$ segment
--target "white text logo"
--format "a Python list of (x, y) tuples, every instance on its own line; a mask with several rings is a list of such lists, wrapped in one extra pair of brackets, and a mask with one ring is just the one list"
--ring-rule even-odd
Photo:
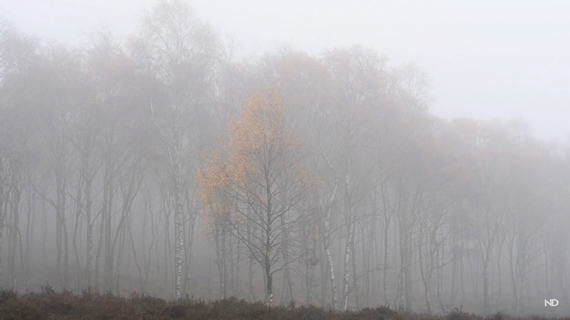
[(544, 304), (545, 308), (547, 306), (558, 306), (559, 302), (557, 299), (552, 299), (548, 300), (546, 299), (544, 300)]

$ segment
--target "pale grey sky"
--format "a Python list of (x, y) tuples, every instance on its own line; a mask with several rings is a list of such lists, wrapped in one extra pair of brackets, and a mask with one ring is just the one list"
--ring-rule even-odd
[[(315, 55), (328, 48), (358, 44), (386, 54), (394, 66), (412, 60), (421, 66), (430, 74), (433, 84), (432, 91), (436, 99), (431, 109), (434, 113), (445, 118), (466, 116), (476, 118), (517, 118), (527, 122), (536, 136), (545, 139), (565, 139), (570, 131), (570, 1), (518, 1), (376, 0), (307, 0), (271, 1), (249, 0), (232, 1), (216, 0), (188, 0), (202, 19), (209, 22), (223, 34), (228, 34), (238, 40), (245, 55), (270, 50), (277, 44), (287, 44)], [(0, 0), (0, 15), (25, 32), (43, 39), (55, 39), (68, 44), (76, 44), (84, 41), (83, 34), (99, 24), (105, 24), (120, 36), (134, 32), (142, 12), (149, 9), (155, 2), (150, 0)]]

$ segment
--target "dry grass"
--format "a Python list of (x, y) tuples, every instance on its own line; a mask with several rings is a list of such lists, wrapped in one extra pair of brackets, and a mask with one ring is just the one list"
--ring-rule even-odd
[[(215, 320), (253, 319), (310, 320), (390, 320), (410, 320), (414, 319), (431, 320), (483, 320), (483, 318), (456, 310), (445, 316), (434, 316), (419, 314), (403, 315), (385, 307), (371, 308), (366, 308), (356, 312), (350, 311), (344, 312), (327, 310), (313, 306), (302, 306), (295, 308), (287, 307), (268, 307), (260, 302), (251, 303), (233, 298), (208, 302), (200, 300), (184, 299), (173, 301), (133, 293), (129, 298), (120, 297), (88, 291), (84, 291), (79, 296), (69, 291), (55, 292), (51, 287), (45, 286), (40, 293), (19, 294), (13, 291), (0, 291), (0, 319), (8, 320), (14, 319), (176, 319)], [(498, 314), (484, 320), (498, 320), (517, 319)], [(518, 319), (532, 320), (537, 318), (527, 317)]]

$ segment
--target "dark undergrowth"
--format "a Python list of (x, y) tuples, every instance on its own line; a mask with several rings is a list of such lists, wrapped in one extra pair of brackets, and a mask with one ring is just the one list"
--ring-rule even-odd
[[(180, 319), (213, 320), (256, 319), (263, 320), (267, 319), (316, 320), (386, 320), (390, 319), (399, 320), (410, 320), (414, 319), (429, 320), (511, 320), (519, 319), (530, 320), (547, 320), (547, 318), (532, 316), (516, 318), (498, 314), (485, 318), (465, 313), (458, 308), (444, 316), (434, 316), (419, 314), (400, 314), (386, 307), (368, 308), (357, 311), (350, 311), (344, 312), (328, 310), (313, 306), (301, 306), (296, 308), (286, 307), (268, 307), (260, 302), (251, 303), (233, 298), (224, 300), (206, 302), (201, 300), (185, 299), (170, 301), (150, 296), (133, 294), (128, 298), (114, 296), (110, 294), (100, 294), (86, 290), (79, 294), (75, 294), (69, 291), (57, 292), (47, 285), (40, 293), (19, 294), (13, 291), (0, 291), (0, 320), (19, 319)], [(565, 320), (570, 320), (568, 316)]]

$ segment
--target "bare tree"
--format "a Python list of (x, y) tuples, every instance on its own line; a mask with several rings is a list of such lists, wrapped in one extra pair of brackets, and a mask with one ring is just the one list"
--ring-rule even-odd
[[(154, 125), (164, 151), (170, 184), (170, 191), (174, 201), (175, 275), (174, 294), (175, 298), (180, 298), (182, 289), (183, 265), (185, 254), (183, 229), (184, 223), (184, 189), (192, 172), (192, 162), (190, 156), (196, 147), (194, 139), (202, 126), (198, 121), (203, 118), (208, 101), (208, 92), (211, 80), (217, 41), (209, 26), (198, 20), (188, 6), (182, 1), (160, 2), (141, 24), (140, 36), (133, 41), (133, 53), (142, 72), (149, 72), (156, 80), (159, 91), (146, 107), (150, 119)], [(195, 211), (186, 214), (196, 215)]]

